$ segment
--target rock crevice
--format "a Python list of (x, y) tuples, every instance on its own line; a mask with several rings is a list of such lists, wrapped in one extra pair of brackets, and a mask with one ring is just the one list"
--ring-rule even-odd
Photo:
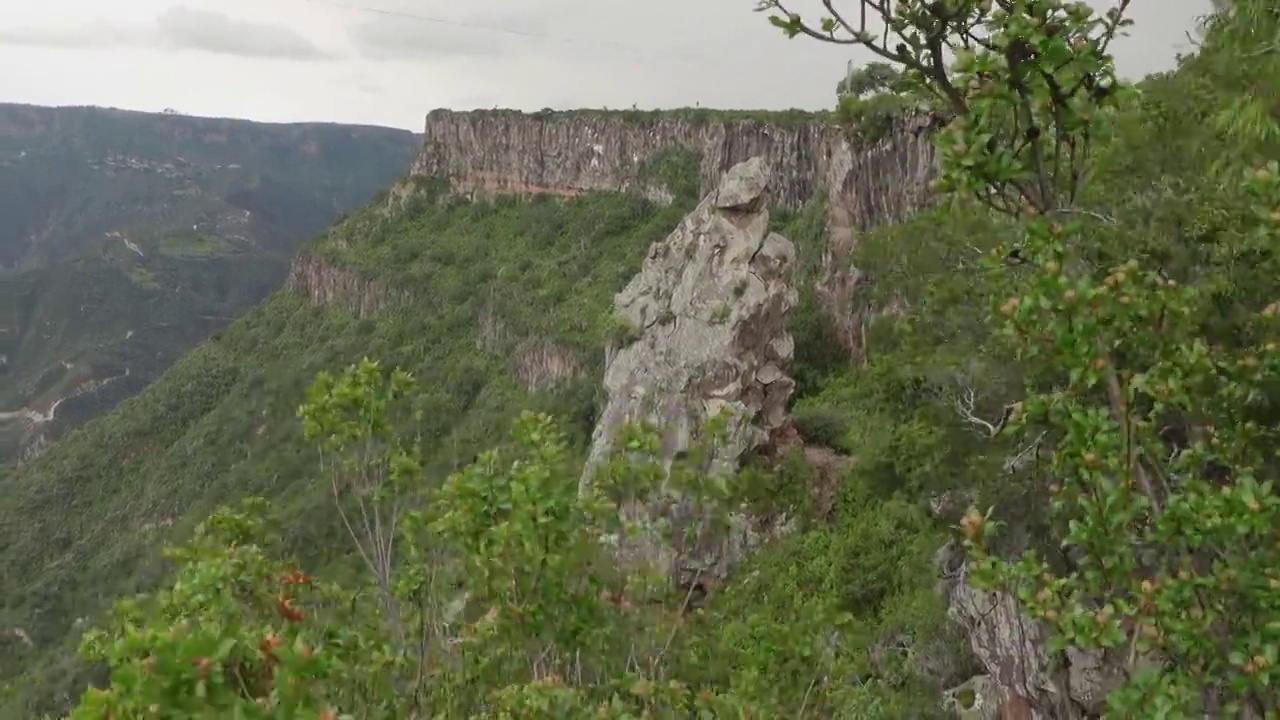
[(958, 708), (964, 718), (1018, 718), (1028, 720), (1078, 720), (1101, 717), (1107, 694), (1124, 680), (1120, 662), (1102, 652), (1070, 647), (1058, 656), (1048, 652), (1049, 629), (1028, 615), (1020, 602), (1008, 592), (980, 590), (971, 583), (964, 551), (952, 542), (940, 549), (936, 561), (943, 579), (940, 590), (947, 602), (949, 615), (966, 633), (974, 654), (986, 672), (948, 694), (952, 703), (963, 688), (968, 688), (970, 704)]

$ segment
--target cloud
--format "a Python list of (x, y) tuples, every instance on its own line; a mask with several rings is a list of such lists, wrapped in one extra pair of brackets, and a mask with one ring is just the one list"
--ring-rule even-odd
[(348, 37), (362, 57), (379, 61), (427, 61), (453, 57), (502, 57), (544, 41), (545, 24), (538, 15), (513, 14), (457, 17), (444, 14), (434, 15), (386, 10), (371, 19), (352, 26), (348, 29)]
[(116, 25), (104, 21), (99, 23), (79, 23), (55, 26), (12, 27), (0, 28), (0, 45), (21, 46), (37, 46), (82, 49), (108, 47), (143, 43), (147, 40), (147, 33), (141, 28)]
[(245, 57), (287, 59), (319, 59), (332, 55), (288, 26), (241, 20), (216, 12), (177, 6), (162, 12), (152, 23), (122, 24), (103, 20), (95, 23), (77, 22), (26, 27), (0, 28), (0, 45), (23, 46), (39, 46), (70, 49), (83, 49), (117, 47), (154, 47), (193, 50)]
[(207, 52), (248, 57), (299, 59), (318, 59), (331, 55), (296, 31), (286, 26), (238, 20), (216, 12), (178, 6), (165, 11), (157, 20), (160, 42), (173, 47), (202, 50)]
[[(647, 0), (641, 3), (602, 3), (598, 0), (473, 0), (463, 3), (437, 0), (135, 0), (113, 3), (108, 11), (100, 0), (59, 0), (55, 2), (9, 2), (0, 29), (0, 98), (43, 104), (97, 104), (155, 110), (175, 106), (187, 112), (281, 120), (336, 120), (390, 124), (421, 131), (423, 115), (433, 107), (632, 107), (831, 108), (835, 85), (851, 59), (857, 65), (873, 58), (868, 53), (806, 40), (789, 41), (752, 8), (756, 0)], [(1167, 0), (1131, 5), (1136, 24), (1115, 46), (1119, 68), (1130, 77), (1169, 68), (1196, 16), (1209, 9), (1211, 0)], [(320, 62), (269, 62), (262, 54), (316, 56), (315, 44), (339, 56)], [(231, 23), (251, 43), (213, 42), (206, 24), (226, 28)], [(216, 9), (223, 18), (170, 10), (164, 37), (158, 21), (171, 6)], [(793, 0), (801, 13), (821, 12), (821, 0)], [(163, 63), (151, 53), (124, 52), (127, 46), (166, 50)], [(1097, 7), (1114, 5), (1118, 0), (1088, 0)], [(279, 41), (279, 34), (302, 36), (303, 40)], [(435, 17), (444, 23), (404, 16)]]

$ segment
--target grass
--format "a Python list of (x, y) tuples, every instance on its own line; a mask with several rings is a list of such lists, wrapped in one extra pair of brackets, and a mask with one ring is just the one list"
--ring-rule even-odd
[(139, 265), (135, 265), (129, 269), (129, 277), (132, 282), (142, 288), (152, 290), (160, 288), (160, 285), (153, 272), (144, 267)]

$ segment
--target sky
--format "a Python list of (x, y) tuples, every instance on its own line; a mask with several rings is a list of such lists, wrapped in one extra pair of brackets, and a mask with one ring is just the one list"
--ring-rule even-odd
[[(15, 0), (6, 3), (0, 38), (0, 101), (52, 105), (93, 105), (272, 121), (329, 121), (384, 125), (421, 131), (424, 115), (433, 108), (655, 108), (690, 106), (773, 109), (830, 107), (847, 63), (868, 61), (869, 54), (803, 39), (788, 40), (755, 9), (756, 0), (312, 0)], [(1129, 14), (1137, 22), (1113, 48), (1122, 74), (1135, 77), (1172, 67), (1175, 53), (1190, 49), (1186, 33), (1209, 7), (1209, 0), (1134, 0)], [(817, 0), (791, 0), (800, 14), (821, 8)], [(1089, 0), (1096, 6), (1109, 7), (1109, 0)]]

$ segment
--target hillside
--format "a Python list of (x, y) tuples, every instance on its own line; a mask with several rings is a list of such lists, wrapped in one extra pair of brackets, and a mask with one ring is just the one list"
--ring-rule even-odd
[[(0, 670), (12, 693), (0, 718), (66, 711), (96, 719), (152, 709), (163, 717), (596, 717), (931, 718), (1264, 717), (1280, 709), (1276, 466), (1280, 225), (1280, 67), (1269, 47), (1280, 21), (1262, 0), (1216, 14), (1199, 54), (1134, 89), (1088, 90), (1071, 106), (1047, 83), (1028, 90), (1061, 134), (1020, 127), (1005, 87), (974, 80), (946, 125), (905, 114), (871, 134), (819, 114), (432, 112), (419, 155), (389, 193), (312, 240), (291, 262), (285, 286), (173, 365), (145, 391), (0, 478)], [(1101, 44), (1051, 38), (1044, 21), (1017, 26), (1051, 50), (1038, 70), (1107, 78)], [(615, 413), (647, 405), (676, 428), (630, 441), (601, 477), (584, 476), (583, 461), (611, 457)], [(728, 405), (755, 414), (732, 429), (734, 474), (719, 475), (693, 423)], [(662, 558), (658, 590), (629, 565), (634, 543)], [(105, 617), (114, 599), (167, 588)], [(1061, 25), (1115, 32), (1062, 10)], [(1006, 144), (980, 123), (1015, 123)], [(655, 540), (655, 516), (685, 525)], [(1043, 177), (1044, 153), (1055, 153), (1063, 174)], [(82, 694), (86, 681), (104, 682), (110, 664), (113, 689)], [(267, 506), (213, 514), (254, 495)], [(82, 629), (93, 626), (85, 655), (75, 655)]]
[(141, 390), (186, 351), (255, 305), (282, 282), (292, 251), (345, 213), (359, 207), (404, 172), (418, 143), (413, 133), (380, 128), (317, 124), (279, 125), (89, 108), (0, 105), (0, 282), (6, 286), (0, 311), (0, 459), (32, 450)]

